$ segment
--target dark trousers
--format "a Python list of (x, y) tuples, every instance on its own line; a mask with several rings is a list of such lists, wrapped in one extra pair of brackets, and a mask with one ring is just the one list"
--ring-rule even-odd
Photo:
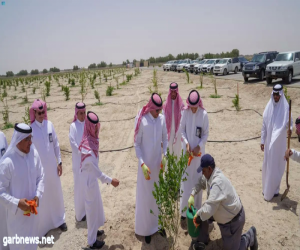
[[(238, 215), (235, 217), (229, 222), (225, 224), (218, 224), (219, 227), (221, 232), (223, 243), (223, 250), (247, 250), (250, 245), (254, 240), (254, 238), (250, 231), (250, 230), (245, 234), (242, 235), (243, 227), (245, 223), (245, 213), (243, 207), (242, 208)], [(203, 221), (200, 226), (200, 230), (201, 232), (197, 240), (198, 241), (205, 243), (207, 243), (209, 238), (208, 230), (209, 220), (207, 221)]]

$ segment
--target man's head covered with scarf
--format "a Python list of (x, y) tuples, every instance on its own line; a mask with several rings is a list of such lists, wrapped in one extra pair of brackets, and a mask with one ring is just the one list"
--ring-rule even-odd
[(79, 146), (79, 149), (81, 153), (81, 164), (88, 157), (92, 156), (92, 151), (96, 157), (98, 157), (99, 143), (99, 138), (100, 124), (98, 116), (93, 112), (89, 111), (86, 116), (85, 120), (84, 131), (83, 135), (82, 140)]
[(205, 110), (203, 106), (202, 100), (200, 96), (200, 95), (197, 90), (192, 90), (189, 94), (188, 98), (186, 100), (187, 106), (183, 109), (191, 109), (193, 113), (196, 113), (199, 107), (204, 110)]
[(167, 130), (168, 134), (168, 138), (170, 139), (171, 128), (172, 124), (172, 105), (174, 105), (175, 134), (176, 134), (179, 128), (180, 124), (181, 116), (181, 112), (184, 107), (184, 105), (181, 97), (179, 94), (178, 88), (178, 84), (174, 82), (170, 84), (169, 93), (166, 101), (163, 107), (166, 123)]
[(79, 120), (80, 122), (84, 122), (84, 121), (86, 117), (86, 108), (85, 104), (81, 102), (77, 102), (75, 106), (75, 112), (73, 122), (76, 122), (74, 121)]
[(36, 120), (41, 123), (44, 121), (42, 120), (47, 120), (47, 106), (45, 102), (41, 100), (38, 99), (34, 101), (30, 109), (29, 113), (30, 117), (30, 120), (31, 124)]
[(150, 112), (153, 117), (156, 118), (158, 117), (160, 112), (161, 112), (163, 105), (162, 99), (161, 98), (157, 93), (153, 93), (150, 98), (149, 102), (143, 107), (139, 114), (138, 119), (136, 125), (134, 137), (134, 141), (136, 141), (136, 137), (138, 133), (140, 124), (143, 116)]

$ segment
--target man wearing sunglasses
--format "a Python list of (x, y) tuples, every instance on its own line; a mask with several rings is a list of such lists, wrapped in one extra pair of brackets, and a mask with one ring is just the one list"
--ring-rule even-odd
[(40, 205), (39, 237), (41, 237), (47, 234), (49, 230), (59, 228), (63, 231), (67, 231), (67, 226), (65, 222), (65, 213), (63, 196), (60, 178), (62, 174), (62, 166), (60, 149), (58, 139), (52, 123), (47, 119), (47, 107), (46, 103), (38, 99), (34, 101), (30, 110), (30, 116), (33, 138), (33, 143), (39, 153), (44, 170), (45, 177), (44, 181), (45, 185), (45, 190)]
[[(163, 105), (162, 99), (157, 93), (153, 93), (147, 105), (144, 106), (139, 112), (135, 120), (135, 126), (134, 143), (137, 159), (138, 157), (138, 169), (137, 184), (136, 199), (135, 222), (135, 232), (137, 235), (144, 236), (146, 244), (150, 244), (151, 240), (151, 236), (159, 230), (158, 225), (158, 214), (159, 212), (158, 207), (152, 193), (155, 181), (158, 185), (160, 169), (164, 167), (166, 161), (165, 156), (167, 152), (168, 141), (167, 136), (167, 131), (164, 118), (160, 113)], [(164, 156), (162, 160), (161, 143), (163, 143), (163, 152)], [(165, 236), (165, 232), (161, 232), (161, 236)], [(152, 209), (153, 214), (149, 213)]]
[[(261, 149), (264, 153), (264, 158), (262, 170), (262, 174), (263, 196), (266, 201), (270, 201), (273, 197), (277, 197), (279, 194), (281, 180), (285, 169), (285, 162), (282, 156), (286, 150), (287, 144), (286, 135), (288, 130), (289, 114), (289, 105), (284, 95), (282, 85), (278, 84), (273, 87), (271, 98), (268, 103), (264, 111), (263, 116), (263, 124), (261, 132)], [(290, 129), (292, 131), (292, 125)]]
[[(6, 211), (5, 217), (0, 218), (1, 227), (3, 223), (7, 224), (7, 232), (5, 236), (14, 237), (17, 235), (19, 237), (37, 237), (39, 220), (43, 218), (40, 215), (40, 203), (44, 190), (44, 172), (38, 152), (32, 144), (32, 128), (26, 124), (21, 123), (19, 124), (15, 124), (14, 131), (10, 145), (0, 161), (0, 206), (5, 207)], [(12, 242), (8, 241), (9, 245), (9, 248), (0, 248), (14, 250), (22, 249), (26, 250), (37, 249), (37, 243), (31, 244), (16, 244), (16, 241)], [(36, 202), (37, 215), (33, 214), (29, 216), (24, 216), (24, 212), (31, 211), (30, 207), (27, 202), (33, 200)], [(1, 239), (1, 244), (5, 243), (5, 238)]]

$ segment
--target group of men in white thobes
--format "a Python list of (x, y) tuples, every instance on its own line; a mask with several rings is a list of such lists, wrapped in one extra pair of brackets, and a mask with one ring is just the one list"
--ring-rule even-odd
[[(249, 246), (253, 250), (258, 248), (256, 230), (253, 226), (245, 235), (241, 235), (245, 219), (245, 214), (235, 190), (228, 179), (215, 166), (214, 159), (205, 153), (205, 145), (208, 139), (209, 127), (208, 115), (204, 108), (200, 95), (196, 90), (192, 90), (187, 97), (185, 106), (180, 95), (177, 83), (171, 83), (165, 105), (158, 94), (153, 93), (148, 103), (138, 113), (135, 120), (134, 143), (139, 168), (137, 178), (135, 225), (136, 234), (145, 237), (145, 243), (150, 244), (152, 235), (159, 231), (162, 236), (166, 236), (165, 231), (159, 229), (158, 218), (149, 213), (158, 214), (158, 208), (152, 193), (154, 182), (158, 183), (160, 168), (165, 169), (167, 149), (179, 158), (183, 152), (189, 155), (186, 179), (181, 185), (180, 209), (193, 205), (199, 209), (196, 215), (200, 218), (204, 234), (198, 238), (208, 244), (207, 222), (212, 219), (217, 221), (221, 231), (225, 249), (244, 249)], [(4, 222), (0, 226), (0, 237), (13, 236), (34, 236), (40, 238), (45, 235), (52, 229), (57, 228), (66, 231), (64, 203), (60, 178), (62, 174), (62, 166), (59, 142), (52, 123), (47, 118), (47, 104), (37, 98), (32, 105), (30, 112), (31, 126), (21, 123), (16, 125), (9, 148), (4, 134), (0, 131), (0, 215)], [(101, 249), (105, 241), (98, 241), (97, 237), (103, 235), (104, 231), (99, 229), (104, 223), (105, 219), (102, 201), (97, 179), (104, 183), (111, 184), (115, 187), (119, 186), (119, 181), (102, 173), (99, 168), (99, 140), (100, 122), (98, 116), (92, 112), (86, 113), (85, 103), (76, 103), (74, 119), (70, 127), (69, 136), (72, 153), (72, 165), (74, 180), (75, 221), (87, 221), (88, 231), (88, 243), (92, 249)], [(300, 152), (286, 148), (286, 134), (291, 135), (292, 126), (288, 129), (289, 107), (284, 95), (282, 85), (274, 85), (272, 94), (263, 115), (263, 125), (261, 137), (261, 147), (265, 155), (263, 165), (263, 195), (266, 200), (270, 200), (279, 193), (280, 183), (284, 170), (285, 160), (290, 158), (300, 162)], [(20, 249), (20, 245), (9, 242), (9, 246), (1, 244), (0, 249)], [(23, 216), (32, 210), (30, 200), (37, 206), (38, 215)], [(229, 222), (236, 227), (236, 231), (228, 238), (227, 234)], [(202, 207), (202, 190), (207, 188), (208, 199)], [(22, 245), (21, 249), (36, 249), (38, 243)], [(300, 138), (300, 116), (296, 121), (296, 132)], [(182, 221), (186, 215), (182, 213)]]

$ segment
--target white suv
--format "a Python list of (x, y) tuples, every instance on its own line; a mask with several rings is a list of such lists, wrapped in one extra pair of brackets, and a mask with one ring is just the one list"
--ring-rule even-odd
[(192, 61), (189, 59), (185, 59), (184, 61), (183, 59), (181, 63), (177, 65), (177, 72), (180, 73), (180, 71), (183, 71), (185, 65), (186, 66), (188, 63), (189, 65)]
[(299, 75), (300, 75), (300, 51), (292, 51), (290, 52), (282, 52), (278, 54), (274, 62), (271, 63), (267, 66), (266, 71), (266, 78), (267, 84), (271, 84), (273, 79), (277, 79), (280, 78), (287, 84), (291, 83), (293, 77)]
[(166, 70), (169, 71), (174, 61), (169, 61), (165, 64), (163, 64), (163, 70), (166, 71)]
[(215, 64), (216, 64), (221, 60), (219, 59), (212, 59), (208, 60), (205, 64), (202, 65), (202, 69), (201, 69), (203, 73), (213, 73), (213, 71)]
[(216, 64), (213, 70), (213, 71), (216, 76), (219, 74), (221, 74), (226, 75), (230, 73), (228, 72), (234, 72), (235, 74), (239, 71), (241, 66), (239, 61), (238, 58), (223, 58)]

